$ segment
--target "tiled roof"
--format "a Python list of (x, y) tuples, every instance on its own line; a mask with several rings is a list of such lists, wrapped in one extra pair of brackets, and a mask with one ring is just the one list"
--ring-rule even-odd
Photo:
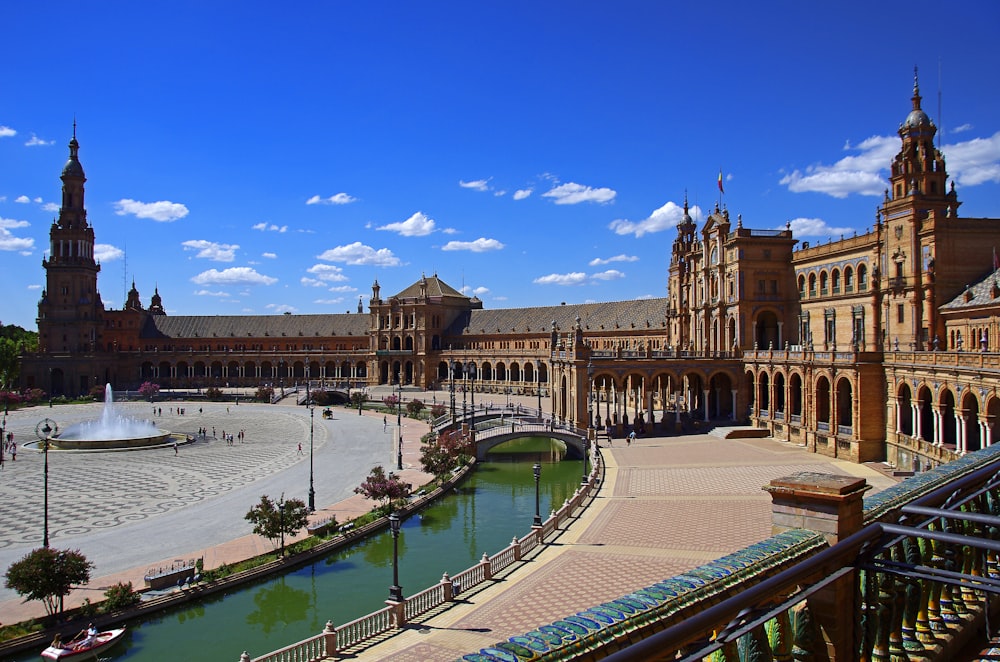
[[(436, 274), (430, 277), (423, 277), (421, 280), (426, 282), (426, 293), (428, 297), (457, 297), (466, 300), (470, 298), (456, 290), (439, 279)], [(416, 298), (420, 296), (421, 288), (421, 281), (417, 281), (394, 296), (397, 298)]]
[(572, 330), (579, 316), (585, 333), (605, 331), (664, 328), (668, 302), (666, 298), (511, 309), (473, 310), (462, 315), (446, 330), (445, 335), (453, 336), (491, 334), (516, 334), (550, 332), (553, 320), (561, 333)]
[(251, 315), (229, 316), (149, 316), (141, 337), (194, 338), (232, 337), (273, 338), (355, 336), (367, 337), (370, 327), (370, 317), (366, 314), (344, 314), (304, 315)]
[(944, 311), (953, 310), (960, 310), (966, 308), (974, 308), (1000, 305), (1000, 269), (997, 269), (975, 284), (969, 287), (949, 302), (939, 308)]

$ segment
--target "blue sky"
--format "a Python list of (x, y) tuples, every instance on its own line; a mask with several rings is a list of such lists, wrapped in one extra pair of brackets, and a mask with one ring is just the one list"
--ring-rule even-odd
[(799, 239), (817, 243), (871, 228), (899, 141), (896, 130), (909, 111), (914, 66), (919, 66), (923, 107), (943, 131), (942, 146), (966, 216), (1000, 216), (1000, 49), (995, 48), (1000, 6), (995, 1), (878, 3), (468, 2), (170, 2), (14, 2), (4, 3), (0, 108), (0, 257), (5, 289), (0, 321), (32, 329), (45, 276), (41, 265), (60, 198), (60, 176), (76, 117), (89, 220), (95, 229), (102, 267), (98, 285), (107, 308), (120, 308), (133, 278), (146, 305), (156, 286), (170, 315), (354, 312), (377, 278), (388, 295), (433, 272), (493, 309), (665, 296), (668, 258), (685, 193), (697, 217), (718, 202), (717, 176), (723, 171), (726, 208), (751, 228), (780, 228), (790, 221)]

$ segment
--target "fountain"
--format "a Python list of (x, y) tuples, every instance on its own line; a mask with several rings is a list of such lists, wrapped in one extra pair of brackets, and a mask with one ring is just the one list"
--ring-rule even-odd
[(128, 417), (115, 411), (111, 385), (106, 383), (103, 411), (99, 419), (85, 421), (70, 426), (58, 435), (50, 439), (51, 446), (56, 449), (91, 449), (130, 448), (152, 446), (166, 443), (171, 433), (159, 429), (149, 421)]

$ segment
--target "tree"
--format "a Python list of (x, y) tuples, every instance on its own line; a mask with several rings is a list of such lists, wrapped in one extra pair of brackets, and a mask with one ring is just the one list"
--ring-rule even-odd
[(160, 390), (160, 385), (147, 381), (140, 385), (138, 392), (142, 397), (151, 401), (157, 396)]
[(271, 541), (277, 550), (280, 541), (280, 555), (284, 556), (284, 536), (294, 534), (300, 529), (307, 525), (309, 510), (301, 499), (293, 499), (285, 500), (283, 493), (277, 502), (266, 495), (262, 495), (259, 503), (251, 508), (245, 515), (245, 519), (254, 524), (253, 533), (266, 538)]
[(52, 615), (62, 611), (63, 598), (70, 592), (73, 586), (88, 583), (94, 564), (86, 559), (78, 550), (60, 550), (42, 547), (34, 550), (8, 568), (5, 577), (5, 586), (30, 600), (38, 600), (44, 603), (47, 614)]
[(446, 406), (442, 403), (435, 403), (430, 407), (431, 416), (436, 419), (442, 417), (446, 412)]
[(400, 401), (399, 396), (395, 394), (391, 394), (382, 398), (385, 406), (391, 409), (395, 409)]
[(359, 408), (359, 409), (365, 404), (366, 398), (364, 392), (360, 391), (355, 391), (351, 393), (350, 399), (352, 407)]
[(406, 404), (406, 409), (409, 415), (414, 418), (418, 417), (419, 413), (424, 409), (425, 405), (421, 400), (417, 399), (413, 399)]
[(386, 475), (383, 466), (379, 465), (371, 469), (369, 476), (353, 491), (375, 501), (382, 502), (381, 507), (389, 506), (394, 500), (406, 498), (410, 494), (411, 485), (402, 481), (397, 475), (391, 473)]
[(32, 332), (15, 325), (0, 326), (0, 389), (8, 389), (17, 382), (20, 369), (20, 357), (22, 353), (37, 351), (38, 343), (38, 336), (36, 332)]
[(421, 450), (421, 463), (425, 471), (432, 474), (440, 480), (448, 476), (456, 465), (461, 464), (473, 451), (471, 439), (457, 430), (455, 431), (441, 433), (436, 440), (426, 443)]
[(255, 394), (255, 399), (262, 402), (271, 402), (274, 394), (274, 389), (270, 386), (260, 386), (257, 390)]

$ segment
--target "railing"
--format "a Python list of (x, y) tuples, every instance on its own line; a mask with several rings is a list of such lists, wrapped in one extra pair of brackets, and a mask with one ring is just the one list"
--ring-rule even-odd
[(572, 498), (567, 500), (558, 511), (554, 511), (541, 527), (535, 528), (523, 538), (513, 540), (510, 545), (491, 557), (485, 554), (479, 563), (451, 577), (445, 573), (439, 583), (403, 600), (399, 605), (392, 605), (338, 627), (329, 622), (323, 633), (260, 657), (253, 658), (252, 662), (315, 662), (401, 627), (411, 620), (437, 607), (454, 600), (455, 595), (490, 580), (498, 573), (516, 562), (546, 539), (559, 531), (559, 526), (567, 521), (597, 487), (602, 463), (599, 450), (592, 457), (594, 466), (587, 483), (580, 486)]
[(863, 501), (862, 528), (829, 547), (820, 533), (794, 528), (718, 560), (582, 612), (572, 621), (587, 631), (576, 633), (571, 643), (542, 639), (549, 626), (508, 639), (512, 643), (532, 642), (532, 654), (541, 659), (569, 660), (575, 651), (587, 651), (589, 658), (620, 662), (665, 660), (744, 659), (738, 651), (756, 649), (759, 659), (835, 659), (855, 660), (958, 659), (966, 634), (981, 626), (991, 596), (1000, 595), (1000, 505), (1000, 447), (992, 447), (912, 478)]

